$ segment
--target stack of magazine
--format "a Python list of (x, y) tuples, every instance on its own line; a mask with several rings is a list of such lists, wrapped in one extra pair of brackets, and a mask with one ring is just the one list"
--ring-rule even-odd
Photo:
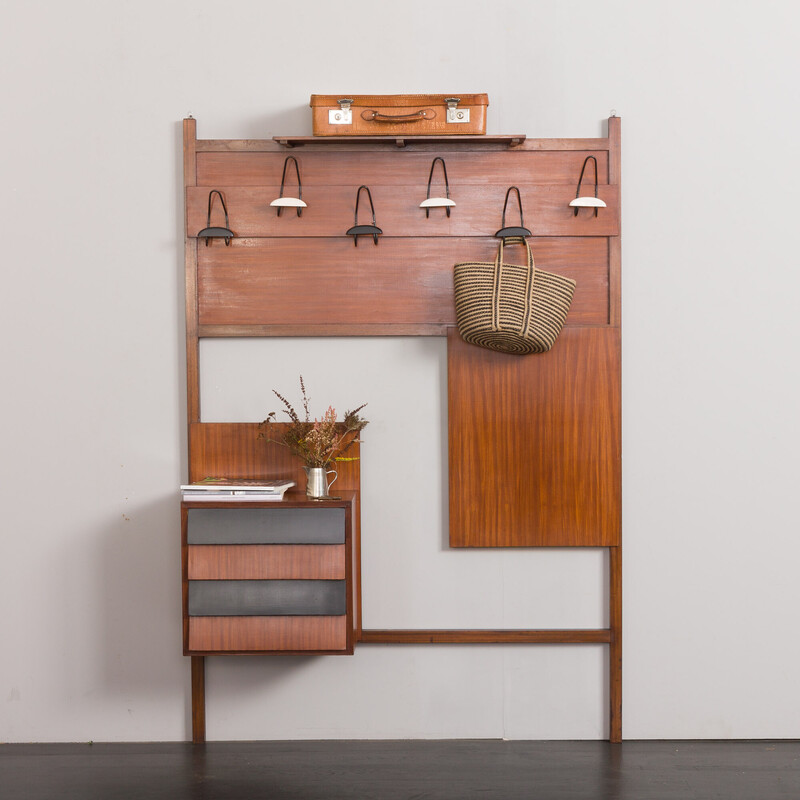
[(281, 501), (286, 491), (295, 485), (295, 481), (282, 479), (276, 480), (253, 480), (214, 478), (207, 478), (199, 482), (181, 486), (182, 500), (187, 501), (229, 501), (233, 502), (242, 501)]

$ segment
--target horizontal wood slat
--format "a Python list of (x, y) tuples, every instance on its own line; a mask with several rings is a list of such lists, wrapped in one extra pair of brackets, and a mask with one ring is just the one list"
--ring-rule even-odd
[(388, 137), (306, 137), (291, 135), (278, 135), (270, 139), (230, 139), (196, 140), (197, 153), (228, 152), (278, 152), (294, 154), (293, 149), (302, 146), (304, 152), (323, 150), (327, 152), (351, 151), (362, 152), (378, 152), (397, 148), (400, 138), (405, 152), (442, 152), (443, 148), (468, 151), (475, 157), (493, 151), (507, 152), (511, 147), (515, 150), (548, 151), (605, 151), (609, 149), (609, 140), (605, 138), (528, 138), (523, 134), (447, 137), (392, 136)]
[(456, 335), (448, 336), (448, 385), (450, 545), (460, 547), (558, 546), (612, 546), (619, 545), (621, 477), (620, 429), (619, 328), (565, 328), (551, 351), (540, 355), (512, 356), (468, 345)]
[[(599, 182), (608, 184), (608, 151), (603, 149), (588, 151), (552, 150), (507, 150), (481, 153), (479, 157), (470, 150), (450, 150), (433, 144), (435, 150), (430, 152), (411, 152), (407, 149), (390, 148), (377, 151), (366, 151), (358, 146), (353, 150), (333, 153), (329, 148), (317, 151), (291, 149), (278, 152), (197, 152), (197, 185), (212, 188), (235, 186), (251, 186), (280, 185), (285, 157), (292, 154), (298, 161), (303, 187), (372, 184), (415, 185), (421, 187), (424, 196), (433, 157), (440, 156), (445, 159), (451, 190), (456, 192), (460, 185), (481, 183), (507, 187), (519, 183), (566, 184), (576, 188), (584, 160), (589, 154), (597, 157)], [(294, 170), (291, 165), (287, 171), (286, 187), (294, 186)], [(434, 179), (440, 180), (439, 164)]]
[(193, 653), (338, 651), (347, 652), (347, 616), (284, 617), (193, 617), (189, 618), (188, 652)]
[(537, 644), (595, 644), (610, 643), (612, 633), (607, 629), (586, 630), (574, 629), (546, 629), (542, 630), (363, 630), (358, 642), (366, 643), (409, 644)]
[(317, 579), (336, 580), (345, 578), (345, 549), (343, 545), (197, 545), (188, 547), (188, 580), (210, 580)]
[(295, 323), (282, 325), (211, 325), (198, 327), (199, 337), (217, 338), (270, 337), (274, 336), (295, 337), (378, 336), (446, 336), (450, 326), (444, 323), (428, 324), (410, 324), (388, 325), (383, 323), (371, 324), (306, 324)]
[[(393, 185), (383, 181), (370, 187), (376, 211), (376, 223), (387, 236), (432, 237), (492, 236), (500, 228), (507, 186), (470, 184), (451, 187), (451, 198), (456, 204), (448, 219), (444, 208), (432, 208), (428, 218), (419, 204), (427, 198), (426, 185)], [(270, 203), (279, 196), (279, 185), (251, 187), (230, 187), (223, 190), (231, 228), (238, 237), (290, 237), (343, 236), (354, 223), (355, 202), (358, 184), (353, 185), (304, 187), (302, 199), (308, 204), (299, 218), (294, 208), (284, 208), (280, 217)], [(617, 197), (618, 186), (601, 186), (597, 195), (607, 203), (607, 208), (600, 208), (596, 217), (592, 208), (581, 209), (576, 217), (569, 204), (575, 197), (575, 187), (566, 185), (527, 185), (518, 180), (526, 224), (536, 236), (612, 236), (618, 233)], [(194, 236), (207, 225), (208, 188), (191, 186), (187, 191), (187, 229), (189, 236)], [(371, 217), (366, 195), (362, 193), (358, 223), (371, 223)], [(520, 224), (515, 198), (510, 198), (506, 224)], [(431, 197), (445, 197), (445, 187), (439, 172), (431, 190)], [(212, 226), (225, 224), (221, 205), (217, 199), (211, 217)], [(297, 196), (295, 185), (285, 191), (286, 196)], [(594, 185), (587, 185), (585, 194), (594, 195)]]
[[(220, 243), (198, 247), (199, 323), (203, 325), (302, 325), (307, 323), (357, 326), (361, 324), (455, 325), (452, 272), (454, 263), (466, 261), (494, 261), (499, 243), (496, 238), (398, 239), (383, 237), (376, 248), (370, 239), (362, 239), (356, 249), (349, 238), (289, 239), (237, 239), (229, 248)], [(567, 324), (605, 324), (608, 320), (608, 241), (600, 237), (532, 238), (531, 247), (538, 267), (576, 279), (577, 286)], [(522, 247), (508, 247), (506, 261), (521, 264)]]

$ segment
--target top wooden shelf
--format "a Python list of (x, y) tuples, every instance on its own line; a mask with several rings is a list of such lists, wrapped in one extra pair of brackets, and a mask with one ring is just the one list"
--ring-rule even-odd
[(420, 135), (398, 136), (275, 136), (272, 140), (283, 146), (289, 148), (312, 144), (370, 144), (383, 143), (394, 144), (398, 147), (404, 147), (410, 144), (423, 144), (438, 143), (455, 144), (459, 143), (505, 145), (509, 147), (514, 147), (523, 143), (527, 139), (525, 134), (519, 135)]

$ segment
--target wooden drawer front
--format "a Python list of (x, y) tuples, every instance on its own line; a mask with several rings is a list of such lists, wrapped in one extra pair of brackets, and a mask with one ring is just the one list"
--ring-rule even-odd
[(343, 616), (280, 617), (268, 616), (249, 617), (193, 617), (189, 619), (189, 632), (188, 637), (189, 651), (198, 652), (324, 651), (347, 651), (347, 618)]
[(188, 534), (187, 541), (189, 545), (226, 544), (345, 544), (345, 510), (341, 508), (298, 509), (294, 508), (217, 508), (201, 509), (193, 508), (188, 510)]
[(346, 614), (346, 582), (321, 580), (220, 580), (200, 581), (189, 581), (188, 592), (188, 616), (264, 616), (281, 615), (304, 616), (318, 615), (327, 616)]
[(188, 547), (188, 579), (193, 580), (221, 580), (310, 579), (341, 580), (345, 578), (345, 545), (196, 545)]

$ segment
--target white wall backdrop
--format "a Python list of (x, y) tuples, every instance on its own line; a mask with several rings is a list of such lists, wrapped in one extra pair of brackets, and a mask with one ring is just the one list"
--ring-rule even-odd
[[(800, 526), (797, 511), (800, 387), (796, 178), (798, 114), (796, 35), (800, 14), (793, 2), (495, 2), (314, 2), (296, 6), (252, 0), (114, 3), (5, 1), (0, 46), (0, 219), (4, 227), (0, 313), (1, 336), (0, 741), (179, 740), (188, 736), (189, 661), (181, 655), (177, 484), (186, 479), (183, 366), (181, 117), (195, 115), (200, 138), (267, 138), (280, 133), (310, 133), (310, 93), (488, 91), (490, 132), (564, 137), (601, 136), (611, 108), (623, 119), (624, 735), (628, 738), (800, 737)], [(260, 419), (273, 408), (272, 387), (292, 392), (302, 371), (317, 402), (348, 406), (369, 400), (363, 486), (365, 624), (372, 626), (591, 626), (604, 624), (604, 555), (599, 551), (450, 552), (445, 546), (443, 342), (434, 339), (204, 343), (206, 419)], [(606, 734), (606, 657), (603, 647), (361, 647), (352, 658), (210, 658), (207, 671), (209, 739), (450, 737), (603, 738)], [(383, 489), (391, 477), (413, 502)]]

